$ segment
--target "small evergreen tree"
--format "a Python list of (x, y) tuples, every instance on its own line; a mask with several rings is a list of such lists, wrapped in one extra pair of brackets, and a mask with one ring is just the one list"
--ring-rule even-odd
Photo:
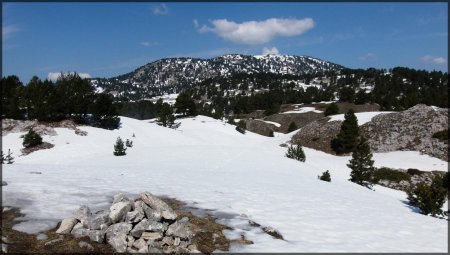
[(273, 130), (270, 130), (269, 133), (269, 137), (274, 137), (274, 133)]
[(175, 117), (173, 114), (173, 110), (171, 106), (167, 103), (163, 103), (160, 108), (158, 115), (158, 118), (157, 123), (162, 126), (171, 128), (175, 128), (179, 126), (175, 124)]
[(426, 184), (425, 182), (421, 182), (416, 185), (408, 190), (407, 193), (410, 206), (411, 205), (419, 208), (423, 214), (427, 215), (430, 214), (433, 216), (444, 214), (441, 209), (446, 200), (447, 194), (447, 190), (443, 186), (443, 178), (439, 176), (435, 176), (432, 181), (431, 185)]
[(329, 172), (329, 170), (325, 170), (327, 171), (323, 172), (321, 176), (318, 176), (319, 179), (323, 181), (331, 182), (331, 176)]
[(345, 118), (341, 126), (340, 132), (338, 134), (336, 138), (332, 140), (331, 145), (332, 149), (338, 154), (353, 152), (358, 142), (359, 132), (358, 122), (357, 118), (352, 109), (351, 109), (345, 114)]
[(245, 121), (241, 119), (237, 124), (236, 129), (239, 132), (243, 134), (245, 134), (246, 130), (246, 123)]
[(297, 124), (296, 126), (295, 122), (292, 121), (289, 126), (288, 129), (288, 133), (292, 132), (298, 129)]
[(372, 154), (369, 145), (367, 141), (364, 137), (361, 137), (357, 146), (352, 154), (352, 158), (347, 165), (352, 170), (350, 174), (351, 178), (349, 180), (363, 186), (370, 188), (372, 187), (373, 177), (375, 169), (373, 166), (374, 162), (372, 159)]
[(297, 145), (297, 146), (292, 145), (288, 147), (288, 151), (286, 153), (286, 157), (291, 158), (305, 163), (306, 157), (303, 150), (301, 145)]
[(28, 148), (36, 146), (42, 144), (42, 137), (32, 129), (30, 129), (28, 133), (24, 136), (23, 145), (26, 148)]
[(14, 159), (12, 156), (12, 151), (11, 153), (10, 149), (8, 149), (8, 153), (6, 157), (4, 158), (4, 162), (5, 160), (7, 164), (11, 164), (15, 162), (13, 161)]
[(334, 115), (339, 113), (339, 109), (337, 104), (335, 103), (331, 103), (331, 104), (327, 106), (325, 111), (324, 114), (325, 116)]
[(125, 143), (126, 146), (129, 147), (133, 147), (133, 141), (132, 141), (128, 139), (127, 139)]
[(114, 150), (113, 154), (116, 156), (121, 156), (126, 155), (126, 149), (122, 140), (120, 137), (118, 137), (114, 146)]

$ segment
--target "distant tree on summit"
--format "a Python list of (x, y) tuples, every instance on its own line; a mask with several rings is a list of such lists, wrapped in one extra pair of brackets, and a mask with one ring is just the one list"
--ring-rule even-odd
[(331, 145), (332, 149), (338, 154), (347, 153), (352, 152), (356, 146), (358, 142), (359, 134), (359, 130), (357, 117), (351, 108), (345, 115), (343, 123), (342, 123), (340, 131), (335, 139), (332, 140)]
[(176, 112), (179, 113), (183, 114), (185, 116), (194, 116), (198, 113), (197, 112), (196, 106), (194, 101), (190, 96), (190, 95), (185, 92), (181, 92), (178, 96), (175, 103), (174, 107), (176, 108)]

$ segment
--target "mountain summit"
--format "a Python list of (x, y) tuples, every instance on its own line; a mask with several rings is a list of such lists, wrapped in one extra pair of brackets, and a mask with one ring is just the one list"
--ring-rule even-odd
[(344, 68), (343, 66), (319, 59), (307, 56), (275, 55), (252, 55), (229, 54), (210, 59), (190, 58), (183, 57), (177, 58), (167, 58), (155, 61), (138, 68), (130, 73), (107, 79), (92, 79), (92, 84), (96, 86), (98, 91), (103, 91), (118, 95), (123, 93), (130, 94), (136, 93), (142, 95), (157, 95), (166, 92), (177, 92), (184, 88), (188, 87), (194, 83), (200, 82), (206, 79), (221, 76), (227, 76), (238, 73), (271, 73), (296, 75), (307, 74), (312, 74), (330, 71), (336, 71)]

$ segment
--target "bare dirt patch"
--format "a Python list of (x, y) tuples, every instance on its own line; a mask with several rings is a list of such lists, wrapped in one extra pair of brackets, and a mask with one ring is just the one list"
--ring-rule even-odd
[(27, 148), (25, 148), (21, 149), (22, 155), (20, 156), (25, 156), (33, 152), (40, 150), (49, 149), (54, 147), (54, 145), (46, 142), (43, 142), (42, 144), (35, 146)]

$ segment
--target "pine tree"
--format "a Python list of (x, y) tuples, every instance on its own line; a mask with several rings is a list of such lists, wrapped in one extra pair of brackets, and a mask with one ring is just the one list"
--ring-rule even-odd
[(132, 141), (128, 139), (127, 139), (125, 143), (126, 146), (129, 147), (133, 147), (133, 141)]
[(24, 136), (23, 145), (26, 148), (28, 148), (36, 146), (42, 144), (42, 137), (32, 129), (30, 129), (28, 133)]
[(327, 171), (323, 172), (321, 176), (318, 176), (319, 179), (323, 181), (331, 182), (331, 176), (329, 172), (329, 170), (325, 170)]
[(298, 129), (297, 124), (296, 126), (295, 122), (291, 122), (288, 128), (288, 133), (292, 132)]
[(340, 131), (335, 139), (332, 139), (331, 146), (336, 153), (339, 154), (352, 152), (355, 148), (358, 142), (359, 132), (358, 122), (357, 118), (352, 109), (351, 109), (345, 114), (343, 123), (342, 123)]
[(373, 166), (374, 162), (372, 159), (372, 154), (369, 145), (367, 141), (364, 137), (361, 137), (358, 144), (355, 149), (352, 155), (352, 158), (347, 165), (352, 170), (350, 174), (351, 178), (349, 180), (363, 186), (370, 188), (372, 187), (373, 177), (375, 170)]
[(288, 151), (286, 153), (286, 157), (291, 158), (305, 163), (306, 157), (303, 150), (301, 145), (297, 145), (297, 146), (292, 145), (288, 147)]
[(163, 103), (160, 108), (159, 110), (157, 124), (166, 127), (172, 128), (176, 128), (180, 125), (175, 124), (175, 117), (173, 114), (173, 110), (171, 106), (167, 103)]
[(12, 151), (11, 153), (10, 149), (8, 149), (8, 153), (6, 157), (4, 158), (4, 162), (5, 160), (7, 164), (11, 164), (15, 162), (13, 160), (14, 158), (12, 156)]
[(447, 191), (444, 187), (443, 183), (444, 179), (439, 176), (434, 176), (430, 185), (429, 185), (424, 182), (419, 183), (413, 187), (407, 190), (408, 199), (410, 205), (415, 206), (422, 210), (420, 212), (426, 215), (431, 214), (432, 216), (441, 215), (443, 213), (441, 209), (446, 200), (447, 196)]
[(175, 103), (174, 107), (176, 108), (176, 113), (181, 113), (185, 116), (195, 116), (197, 113), (196, 106), (194, 101), (190, 96), (190, 95), (185, 92), (181, 92), (178, 96)]
[(124, 144), (121, 138), (119, 137), (118, 137), (114, 146), (114, 150), (113, 154), (116, 156), (121, 156), (126, 155), (126, 149)]

